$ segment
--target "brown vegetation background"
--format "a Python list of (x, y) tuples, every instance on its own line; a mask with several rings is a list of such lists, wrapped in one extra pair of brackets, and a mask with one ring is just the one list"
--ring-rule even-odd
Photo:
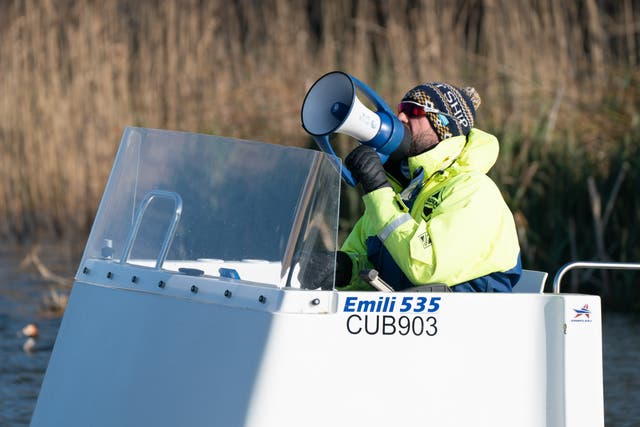
[[(475, 86), (482, 98), (477, 125), (501, 138), (501, 156), (493, 172), (514, 212), (519, 229), (525, 267), (551, 271), (570, 259), (610, 259), (639, 262), (640, 184), (640, 69), (640, 2), (635, 0), (472, 0), (316, 1), (312, 0), (158, 1), (0, 0), (0, 235), (4, 241), (28, 242), (45, 238), (83, 239), (90, 227), (124, 127), (130, 125), (210, 133), (289, 145), (312, 146), (300, 125), (299, 110), (306, 91), (319, 75), (340, 68), (373, 86), (392, 106), (412, 86), (425, 80)], [(592, 282), (615, 300), (632, 305), (639, 295), (627, 275), (619, 279), (600, 275)], [(344, 229), (352, 223), (359, 209), (355, 191), (345, 192)], [(607, 286), (613, 279), (627, 284)]]

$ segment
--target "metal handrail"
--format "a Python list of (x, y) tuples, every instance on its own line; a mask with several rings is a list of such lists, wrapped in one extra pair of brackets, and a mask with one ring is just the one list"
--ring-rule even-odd
[(640, 270), (640, 263), (629, 263), (607, 262), (597, 262), (578, 261), (574, 262), (571, 262), (564, 265), (558, 270), (554, 278), (553, 285), (553, 291), (555, 294), (559, 294), (561, 281), (565, 273), (573, 269), (581, 268), (604, 269), (627, 270)]
[(144, 213), (154, 198), (162, 198), (174, 201), (174, 212), (172, 221), (168, 228), (160, 251), (156, 260), (155, 268), (160, 269), (165, 260), (171, 243), (175, 234), (176, 228), (181, 216), (183, 203), (179, 194), (170, 191), (154, 190), (146, 194), (139, 207), (135, 217), (135, 221), (127, 239), (120, 262), (122, 265), (127, 262), (140, 227)]

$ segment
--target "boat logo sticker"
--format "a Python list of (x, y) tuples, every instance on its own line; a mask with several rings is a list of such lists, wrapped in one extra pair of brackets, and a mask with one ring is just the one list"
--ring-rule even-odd
[(574, 308), (573, 311), (575, 312), (574, 316), (571, 321), (572, 322), (578, 322), (587, 323), (593, 321), (590, 319), (591, 311), (589, 308), (588, 304), (584, 304), (581, 308)]

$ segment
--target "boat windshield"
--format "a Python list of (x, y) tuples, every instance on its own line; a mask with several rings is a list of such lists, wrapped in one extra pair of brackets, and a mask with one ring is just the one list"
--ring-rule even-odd
[(319, 254), (334, 268), (337, 243), (340, 184), (340, 160), (319, 151), (208, 135), (140, 128), (126, 128), (120, 147), (84, 252), (82, 266), (89, 258), (178, 272), (186, 268), (210, 276), (228, 277), (260, 284), (315, 289), (319, 285), (305, 275), (309, 260)]

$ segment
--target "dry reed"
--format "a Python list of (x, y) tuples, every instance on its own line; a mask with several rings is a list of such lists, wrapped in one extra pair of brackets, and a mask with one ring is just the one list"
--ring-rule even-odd
[[(22, 239), (51, 234), (58, 236), (86, 231), (91, 223), (123, 128), (128, 125), (206, 132), (291, 145), (310, 144), (299, 123), (299, 107), (309, 85), (324, 72), (340, 68), (367, 82), (392, 104), (409, 88), (420, 81), (442, 81), (476, 86), (483, 98), (478, 125), (499, 135), (503, 141), (502, 157), (494, 172), (517, 214), (526, 260), (533, 264), (568, 255), (568, 244), (556, 243), (558, 254), (541, 256), (542, 250), (556, 234), (569, 235), (569, 223), (591, 224), (589, 209), (577, 219), (571, 201), (554, 200), (553, 220), (562, 223), (547, 232), (531, 229), (535, 224), (548, 226), (549, 217), (540, 211), (551, 197), (564, 197), (567, 190), (574, 192), (573, 203), (589, 206), (586, 181), (590, 175), (603, 186), (624, 160), (630, 160), (629, 187), (619, 188), (628, 216), (638, 221), (638, 201), (632, 186), (638, 183), (638, 151), (631, 142), (639, 140), (640, 74), (638, 70), (640, 9), (637, 1), (466, 0), (291, 1), (130, 1), (18, 0), (0, 2), (0, 235)], [(609, 226), (626, 235), (626, 256), (640, 256), (637, 238), (612, 218)], [(560, 180), (580, 188), (554, 190)]]

